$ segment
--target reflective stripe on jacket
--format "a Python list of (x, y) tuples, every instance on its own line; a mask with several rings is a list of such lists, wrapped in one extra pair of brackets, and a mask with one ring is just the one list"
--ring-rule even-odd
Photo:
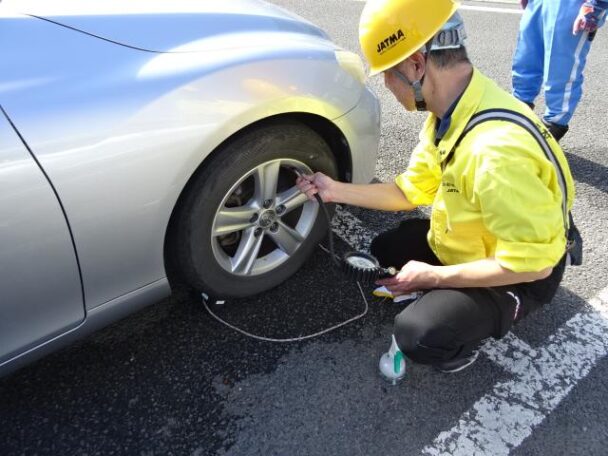
[(483, 110), (502, 108), (520, 112), (532, 120), (547, 138), (563, 170), (568, 193), (568, 208), (571, 208), (574, 196), (574, 184), (567, 161), (560, 147), (532, 111), (475, 69), (471, 80), (452, 114), (450, 127), (436, 147), (435, 142), (436, 116), (430, 113), (420, 134), (420, 141), (413, 152), (406, 172), (396, 177), (396, 183), (413, 205), (433, 205), (428, 241), (431, 248), (444, 265), (457, 264), (493, 257), (504, 267), (515, 272), (538, 271), (555, 265), (564, 254), (566, 241), (561, 203), (562, 197), (555, 169), (531, 134), (521, 127), (509, 121), (494, 120), (478, 125), (463, 138), (449, 160), (443, 164), (472, 115)]

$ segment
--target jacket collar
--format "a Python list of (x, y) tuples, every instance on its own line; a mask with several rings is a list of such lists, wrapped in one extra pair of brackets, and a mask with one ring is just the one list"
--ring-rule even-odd
[[(461, 96), (457, 101), (451, 114), (451, 120), (447, 129), (437, 145), (438, 154), (437, 159), (440, 163), (448, 156), (470, 119), (477, 111), (485, 91), (487, 78), (476, 69), (474, 67), (471, 80)], [(427, 119), (423, 128), (423, 133), (426, 138), (431, 144), (435, 144), (436, 128), (438, 119), (434, 114), (430, 114)]]

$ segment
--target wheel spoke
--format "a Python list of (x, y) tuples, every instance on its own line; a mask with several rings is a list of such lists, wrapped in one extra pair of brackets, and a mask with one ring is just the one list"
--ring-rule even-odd
[(273, 201), (275, 200), (280, 168), (280, 161), (276, 160), (262, 165), (256, 168), (254, 175), (255, 183), (255, 199), (262, 205), (264, 201), (269, 200)]
[(254, 229), (248, 229), (243, 233), (237, 251), (232, 260), (232, 269), (234, 273), (246, 274), (250, 273), (257, 258), (263, 239), (263, 234), (255, 237)]
[(278, 222), (278, 231), (273, 233), (272, 231), (267, 233), (280, 249), (291, 256), (304, 240), (304, 237), (297, 231), (281, 222)]
[(285, 207), (285, 211), (280, 215), (284, 215), (288, 213), (307, 202), (308, 200), (307, 196), (299, 190), (298, 186), (295, 186), (277, 195), (277, 206), (282, 205)]
[(242, 207), (227, 208), (223, 208), (217, 213), (213, 229), (213, 236), (217, 236), (229, 234), (237, 231), (241, 231), (251, 227), (255, 224), (250, 221), (256, 212), (256, 209), (246, 206), (240, 206)]

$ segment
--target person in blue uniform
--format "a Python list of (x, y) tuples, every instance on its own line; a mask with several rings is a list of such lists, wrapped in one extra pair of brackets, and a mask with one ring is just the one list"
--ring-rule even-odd
[(546, 109), (543, 118), (543, 122), (558, 141), (568, 132), (568, 126), (582, 95), (583, 72), (592, 41), (598, 28), (604, 24), (608, 7), (608, 1), (600, 0), (522, 0), (521, 3), (525, 10), (520, 25), (519, 36), (512, 67), (513, 95), (534, 109), (534, 102), (542, 87), (544, 87)]

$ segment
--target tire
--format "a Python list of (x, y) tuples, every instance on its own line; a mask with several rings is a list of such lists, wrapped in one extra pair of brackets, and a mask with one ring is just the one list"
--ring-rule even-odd
[(307, 173), (318, 170), (336, 178), (337, 167), (329, 146), (317, 133), (300, 123), (269, 123), (246, 132), (214, 153), (211, 159), (193, 176), (177, 214), (173, 253), (176, 265), (182, 280), (197, 291), (216, 297), (241, 297), (253, 295), (277, 286), (298, 270), (326, 233), (327, 225), (317, 202), (308, 200), (295, 186), (295, 169)]

